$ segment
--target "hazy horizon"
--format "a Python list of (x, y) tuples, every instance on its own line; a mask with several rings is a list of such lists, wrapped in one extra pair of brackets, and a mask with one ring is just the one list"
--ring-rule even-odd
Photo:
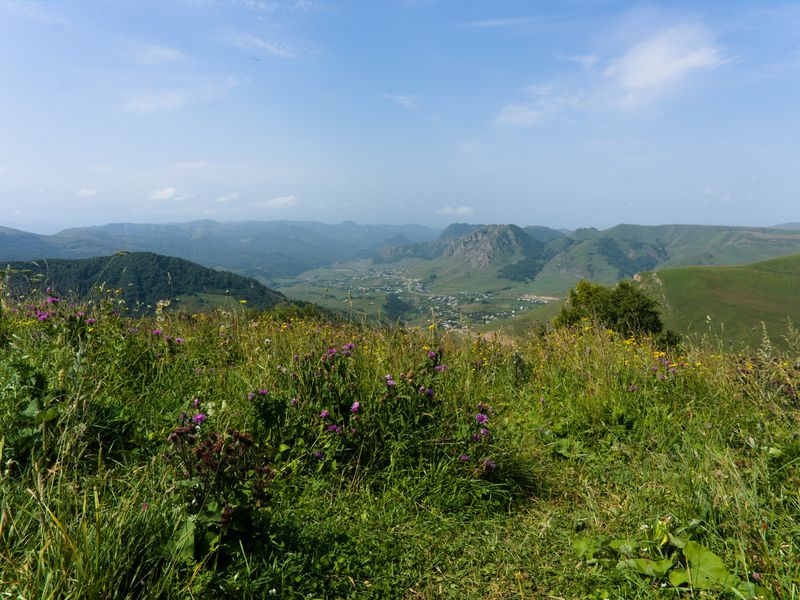
[(216, 0), (39, 2), (11, 0), (0, 4), (0, 225), (38, 233), (116, 222), (157, 223), (194, 221), (295, 220), (426, 225), (441, 229), (451, 222), (538, 224), (556, 229), (675, 223), (765, 227), (800, 221), (797, 207), (800, 121), (794, 113), (800, 90), (800, 5), (793, 2), (643, 2), (582, 0), (548, 3), (520, 0), (392, 0), (378, 4), (338, 0)]

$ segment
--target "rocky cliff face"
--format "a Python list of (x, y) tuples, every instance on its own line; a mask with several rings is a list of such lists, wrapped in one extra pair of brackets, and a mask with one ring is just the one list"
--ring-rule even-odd
[(461, 257), (468, 260), (472, 268), (483, 269), (501, 259), (510, 259), (526, 257), (537, 250), (541, 243), (534, 240), (519, 227), (512, 225), (488, 225), (474, 230), (459, 238), (448, 242), (442, 250), (441, 257)]

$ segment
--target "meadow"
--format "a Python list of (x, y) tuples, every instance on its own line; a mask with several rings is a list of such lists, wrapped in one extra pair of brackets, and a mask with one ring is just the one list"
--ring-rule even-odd
[(670, 350), (582, 322), (576, 328), (539, 330), (501, 343), (489, 336), (445, 334), (435, 322), (416, 329), (384, 328), (281, 311), (258, 313), (240, 307), (208, 314), (169, 313), (132, 319), (114, 290), (99, 291), (91, 301), (75, 304), (53, 292), (1, 305), (0, 322), (0, 598), (595, 598), (799, 598), (800, 590), (800, 333), (787, 330), (785, 351), (764, 342), (757, 348), (730, 354), (720, 341), (707, 338)]

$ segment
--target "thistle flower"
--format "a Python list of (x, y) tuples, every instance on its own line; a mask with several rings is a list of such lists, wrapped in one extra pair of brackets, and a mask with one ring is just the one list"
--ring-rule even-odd
[(329, 417), (330, 415), (329, 411), (324, 409), (320, 412), (319, 416), (324, 419)]
[(489, 416), (483, 413), (476, 413), (475, 418), (476, 422), (482, 425), (483, 424), (487, 423), (489, 420)]
[(355, 403), (354, 401), (350, 408), (350, 412), (354, 414), (357, 413), (360, 407), (360, 403), (356, 401)]

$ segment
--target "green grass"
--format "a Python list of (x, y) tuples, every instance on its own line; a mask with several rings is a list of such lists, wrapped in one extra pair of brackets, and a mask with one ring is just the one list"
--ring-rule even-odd
[(784, 354), (766, 346), (753, 353), (721, 353), (716, 345), (686, 347), (667, 355), (644, 340), (624, 339), (586, 323), (575, 330), (546, 331), (501, 344), (491, 337), (456, 339), (434, 329), (403, 330), (247, 313), (240, 308), (193, 317), (165, 314), (158, 319), (128, 319), (113, 299), (80, 308), (40, 298), (2, 306), (0, 332), (0, 598), (689, 598), (796, 598), (800, 593), (800, 438), (800, 339), (795, 335)]
[(788, 319), (795, 324), (800, 323), (800, 306), (797, 302), (797, 292), (800, 288), (800, 254), (747, 265), (723, 267), (692, 267), (659, 270), (653, 275), (646, 276), (645, 282), (649, 290), (661, 299), (666, 327), (683, 333), (707, 334), (710, 326), (716, 330), (720, 338), (731, 343), (758, 346), (764, 336), (764, 327), (773, 344), (784, 345), (783, 337)]

